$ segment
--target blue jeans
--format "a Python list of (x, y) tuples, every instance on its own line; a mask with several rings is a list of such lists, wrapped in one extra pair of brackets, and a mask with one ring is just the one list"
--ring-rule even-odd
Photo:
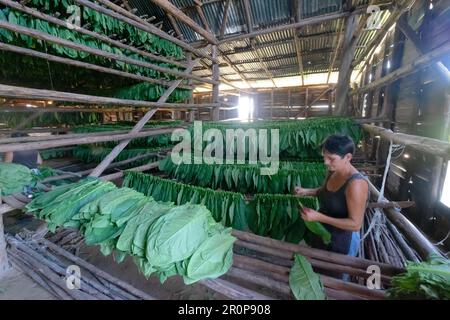
[(354, 232), (352, 233), (352, 237), (348, 254), (349, 256), (356, 257), (358, 253), (359, 249), (360, 241), (360, 235), (359, 230), (358, 232)]
[[(360, 239), (360, 235), (359, 231), (357, 232), (353, 232), (351, 241), (349, 251), (347, 255), (352, 257), (356, 257), (359, 251)], [(342, 280), (347, 282), (350, 280), (350, 276), (347, 274), (343, 274), (342, 276)]]

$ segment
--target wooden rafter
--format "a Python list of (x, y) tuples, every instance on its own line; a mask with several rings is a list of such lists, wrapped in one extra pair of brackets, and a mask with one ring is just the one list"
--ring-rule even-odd
[[(403, 16), (398, 20), (397, 24), (402, 33), (411, 41), (417, 50), (422, 55), (426, 53), (425, 47), (419, 37), (414, 30), (410, 27), (405, 18), (407, 17)], [(444, 64), (440, 61), (437, 61), (434, 67), (435, 69), (447, 83), (450, 83), (450, 72)]]
[(378, 30), (374, 37), (359, 56), (358, 58), (353, 61), (352, 66), (355, 67), (359, 65), (362, 60), (366, 59), (371, 56), (371, 52), (378, 46), (387, 33), (387, 32), (398, 19), (406, 12), (411, 8), (415, 1), (416, 0), (405, 0), (397, 2), (395, 7), (392, 10), (391, 14), (388, 19), (382, 27), (382, 28)]
[(202, 50), (198, 50), (185, 42), (174, 37), (169, 35), (153, 25), (140, 18), (123, 8), (122, 8), (107, 0), (98, 0), (96, 1), (104, 5), (110, 9), (108, 9), (97, 4), (86, 0), (73, 0), (79, 4), (85, 6), (96, 11), (117, 19), (139, 29), (156, 35), (162, 38), (170, 41), (176, 44), (199, 57), (207, 58), (211, 60), (211, 56), (210, 56)]
[[(117, 47), (123, 49), (131, 51), (154, 60), (172, 64), (180, 67), (185, 68), (186, 64), (168, 58), (153, 54), (147, 51), (144, 51), (128, 45), (124, 44), (120, 41), (114, 40), (104, 35), (85, 29), (79, 26), (76, 31), (80, 33)], [(0, 0), (0, 3), (4, 5), (14, 9), (25, 13), (40, 19), (44, 20), (62, 27), (67, 27), (67, 22), (25, 6), (19, 4), (19, 3), (9, 0)]]
[(50, 42), (67, 47), (80, 51), (83, 51), (95, 55), (110, 59), (127, 63), (138, 66), (155, 70), (161, 72), (183, 77), (203, 82), (209, 82), (208, 80), (202, 79), (186, 72), (182, 72), (154, 64), (130, 58), (120, 55), (93, 48), (57, 37), (34, 29), (24, 27), (4, 21), (0, 21), (0, 27), (13, 32), (17, 32), (37, 39)]
[(226, 0), (226, 2), (224, 6), (224, 10), (223, 17), (220, 30), (220, 34), (219, 38), (222, 39), (224, 36), (226, 26), (228, 17), (229, 9), (229, 8), (231, 4), (231, 0)]
[[(297, 33), (297, 29), (293, 29), (294, 38), (294, 42), (296, 51), (298, 67), (299, 67), (299, 72), (301, 76), (302, 81), (302, 85), (304, 85), (304, 77), (303, 62), (301, 52), (301, 47), (300, 40)], [(294, 0), (293, 2), (294, 22), (297, 23), (300, 21), (301, 17), (301, 8), (299, 5), (299, 0)]]
[(150, 0), (159, 6), (167, 12), (172, 14), (178, 18), (181, 21), (190, 27), (196, 32), (205, 38), (209, 43), (214, 44), (218, 44), (218, 42), (214, 35), (200, 26), (193, 20), (189, 17), (182, 11), (170, 2), (166, 0)]

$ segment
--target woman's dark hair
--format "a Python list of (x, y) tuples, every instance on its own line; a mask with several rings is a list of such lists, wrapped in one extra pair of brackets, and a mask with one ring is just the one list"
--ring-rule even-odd
[(347, 136), (343, 135), (331, 135), (325, 139), (321, 146), (322, 150), (332, 154), (338, 154), (342, 159), (345, 155), (349, 153), (353, 155), (355, 151), (355, 145), (352, 139)]

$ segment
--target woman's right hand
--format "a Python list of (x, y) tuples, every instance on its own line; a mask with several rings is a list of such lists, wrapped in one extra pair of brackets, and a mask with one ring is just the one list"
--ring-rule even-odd
[(302, 188), (298, 186), (297, 185), (294, 189), (294, 194), (297, 195), (305, 195), (305, 190)]

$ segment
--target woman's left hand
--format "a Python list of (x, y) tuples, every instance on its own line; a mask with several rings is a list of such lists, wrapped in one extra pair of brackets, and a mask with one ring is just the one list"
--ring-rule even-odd
[(312, 209), (305, 207), (304, 207), (302, 212), (301, 210), (301, 216), (304, 221), (312, 222), (315, 221), (319, 221), (320, 213)]

